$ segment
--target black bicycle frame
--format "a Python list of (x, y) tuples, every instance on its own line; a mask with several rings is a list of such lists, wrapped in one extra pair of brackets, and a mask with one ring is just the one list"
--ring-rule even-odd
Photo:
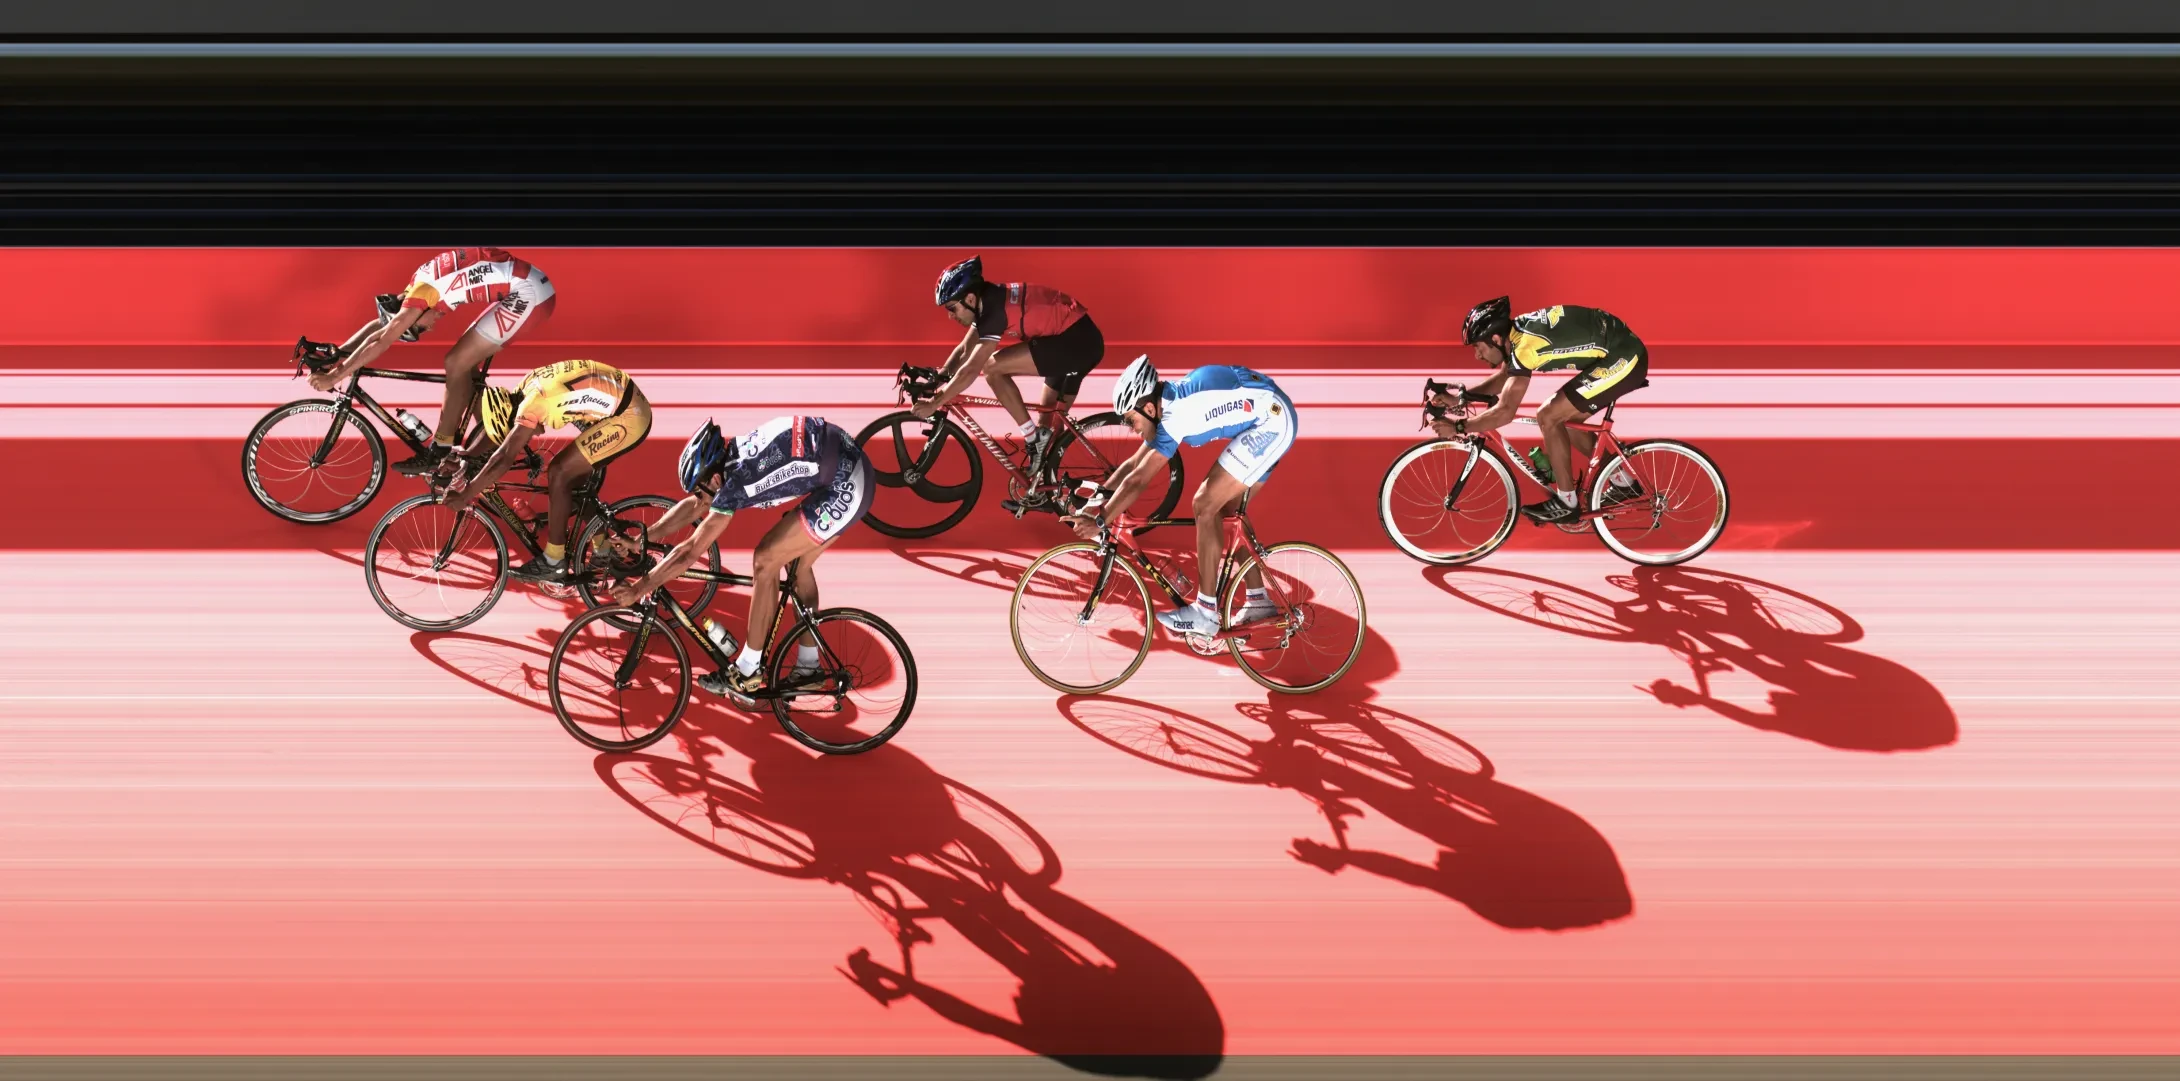
[[(776, 638), (790, 605), (795, 613), (795, 636), (807, 632), (817, 640), (829, 666), (836, 671), (845, 667), (823, 637), (815, 634), (809, 610), (793, 591), (791, 584), (798, 564), (791, 562), (783, 575), (781, 605), (776, 609), (766, 641)], [(662, 587), (646, 603), (668, 613), (714, 664), (723, 669), (734, 660), (696, 625), (687, 609), (669, 592)], [(625, 687), (633, 678), (654, 625), (647, 617), (640, 621), (632, 648), (614, 673), (616, 686)], [(679, 579), (712, 582), (733, 586), (754, 586), (754, 577), (730, 572), (717, 572), (694, 567), (680, 574)], [(770, 693), (756, 697), (777, 697), (780, 688), (773, 688)]]

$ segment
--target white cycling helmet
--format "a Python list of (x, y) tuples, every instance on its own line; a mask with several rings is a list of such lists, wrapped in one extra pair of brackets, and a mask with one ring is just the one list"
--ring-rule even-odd
[(1116, 384), (1114, 394), (1114, 411), (1124, 416), (1139, 405), (1146, 398), (1158, 392), (1159, 386), (1159, 374), (1146, 355), (1140, 355), (1122, 371)]

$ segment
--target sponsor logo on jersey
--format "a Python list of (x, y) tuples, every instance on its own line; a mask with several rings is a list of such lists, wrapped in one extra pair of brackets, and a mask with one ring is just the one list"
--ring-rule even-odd
[(1211, 408), (1203, 415), (1206, 421), (1234, 411), (1253, 412), (1254, 404), (1252, 399), (1244, 398), (1228, 402)]
[(594, 451), (604, 451), (612, 448), (624, 441), (628, 433), (625, 428), (618, 427), (597, 432), (591, 437), (586, 437), (589, 448)]
[(599, 389), (592, 388), (570, 392), (563, 397), (559, 404), (563, 415), (582, 413), (602, 414), (611, 412), (618, 404), (617, 398)]
[(754, 497), (763, 492), (793, 480), (815, 476), (818, 470), (817, 463), (810, 461), (793, 461), (779, 467), (758, 480), (745, 486), (745, 494)]
[(1251, 455), (1260, 455), (1276, 439), (1283, 433), (1277, 430), (1260, 428), (1237, 437), (1235, 442), (1239, 444)]

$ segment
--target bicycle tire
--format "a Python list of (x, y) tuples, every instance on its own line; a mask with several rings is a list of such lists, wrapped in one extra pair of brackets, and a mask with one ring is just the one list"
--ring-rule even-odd
[[(643, 506), (670, 511), (677, 501), (655, 495), (640, 495), (621, 500), (603, 507), (603, 516), (593, 515), (586, 521), (571, 552), (583, 553), (587, 561), (593, 540), (605, 527), (605, 519), (620, 516), (630, 508)], [(690, 581), (688, 585), (700, 587), (688, 598), (676, 593), (676, 598), (694, 617), (705, 609), (717, 593), (720, 583), (713, 581), (698, 582)], [(587, 608), (601, 607), (605, 602), (591, 577), (587, 575), (578, 580), (577, 589)], [(715, 541), (700, 564), (715, 572), (723, 570), (718, 546)], [(617, 617), (614, 625), (633, 630), (635, 623), (631, 620)], [(679, 583), (668, 583), (669, 591)]]
[[(1285, 682), (1271, 678), (1252, 663), (1252, 657), (1262, 657), (1262, 652), (1247, 648), (1245, 637), (1228, 639), (1228, 648), (1240, 668), (1254, 681), (1274, 692), (1290, 694), (1310, 693), (1328, 687), (1346, 674), (1359, 658), (1367, 633), (1367, 608), (1359, 582), (1344, 562), (1328, 550), (1313, 544), (1298, 542), (1286, 542), (1269, 546), (1264, 550), (1268, 558), (1287, 552), (1303, 552), (1320, 558), (1336, 570), (1352, 593), (1355, 603), (1355, 626), (1353, 642), (1336, 669), (1318, 679), (1302, 684)], [(1222, 602), (1221, 612), (1233, 613), (1241, 607), (1247, 575), (1260, 561), (1254, 554), (1237, 569), (1228, 584)], [(1282, 658), (1291, 647), (1282, 647)]]
[(635, 636), (639, 631), (623, 629), (608, 620), (614, 615), (635, 613), (635, 609), (613, 607), (594, 609), (579, 616), (562, 632), (551, 653), (547, 676), (548, 697), (556, 717), (569, 734), (585, 745), (601, 751), (624, 752), (639, 750), (658, 742), (673, 730), (686, 713), (693, 681), (686, 645), (657, 611), (648, 614), (651, 635), (664, 635), (672, 647), (679, 671), (668, 716), (655, 729), (632, 739), (618, 740), (602, 738), (572, 716), (568, 705), (565, 674), (567, 650), (584, 627), (601, 621), (625, 636)]
[[(1128, 512), (1141, 520), (1162, 519), (1171, 515), (1180, 502), (1184, 485), (1184, 469), (1181, 457), (1177, 454), (1168, 460), (1169, 482), (1154, 508), (1144, 512), (1130, 507)], [(1087, 437), (1093, 430), (1117, 427), (1127, 433), (1128, 438), (1140, 445), (1141, 441), (1120, 414), (1109, 411), (1077, 420), (1076, 427)], [(1056, 464), (1056, 472), (1067, 470), (1070, 464), (1066, 458), (1066, 450), (1075, 438), (1074, 432), (1062, 429), (1055, 439), (1052, 459)], [(1074, 481), (1089, 479), (1103, 480), (1101, 476), (1056, 476), (1070, 490)]]
[[(1611, 476), (1623, 466), (1648, 454), (1672, 454), (1692, 460), (1698, 469), (1714, 486), (1717, 498), (1717, 509), (1701, 537), (1693, 544), (1663, 555), (1638, 554), (1611, 526), (1612, 515), (1601, 515), (1593, 519), (1598, 538), (1609, 550), (1632, 563), (1650, 566), (1673, 566), (1692, 560), (1710, 549), (1722, 535), (1730, 513), (1730, 498), (1725, 478), (1714, 462), (1692, 445), (1673, 439), (1649, 439), (1623, 445), (1622, 453), (1598, 471), (1592, 482), (1587, 505), (1593, 509), (1600, 508)], [(1630, 465), (1631, 470), (1640, 481), (1643, 477), (1646, 467)]]
[[(1140, 573), (1130, 560), (1114, 555), (1111, 559), (1113, 573), (1124, 573), (1142, 602), (1140, 620), (1131, 620), (1126, 626), (1138, 634), (1138, 643), (1132, 657), (1117, 675), (1092, 683), (1071, 683), (1048, 672), (1033, 659), (1023, 637), (1022, 608), (1025, 595), (1030, 594), (1040, 572), (1058, 560), (1071, 554), (1086, 552), (1097, 555), (1098, 545), (1086, 540), (1059, 545), (1041, 555), (1024, 570), (1014, 592), (1010, 607), (1010, 634), (1019, 658), (1032, 675), (1047, 686), (1067, 694), (1100, 694), (1120, 686), (1138, 671), (1150, 653), (1154, 639), (1150, 593)], [(1112, 582), (1107, 580), (1106, 591), (1112, 590)], [(1059, 595), (1066, 596), (1068, 591), (1060, 590)]]
[[(936, 437), (942, 443), (936, 462), (946, 458), (948, 442), (957, 446), (968, 461), (969, 480), (960, 484), (940, 486), (922, 480), (912, 483), (903, 477), (909, 463), (903, 425), (925, 426), (930, 423), (907, 411), (899, 411), (870, 422), (854, 439), (871, 464), (873, 481), (880, 490), (904, 488), (926, 503), (943, 504), (958, 502), (953, 511), (935, 523), (921, 526), (896, 525), (880, 518), (877, 491), (862, 522), (885, 536), (916, 540), (935, 536), (959, 524), (971, 512), (980, 497), (983, 481), (983, 464), (978, 449), (973, 446), (965, 430), (948, 418), (941, 417)], [(888, 430), (893, 431), (892, 448), (871, 446), (872, 440)], [(888, 472), (888, 462), (895, 467)]]
[(827, 754), (842, 755), (861, 753), (886, 743), (906, 725), (915, 704), (918, 679), (914, 659), (904, 639), (890, 624), (868, 611), (850, 608), (829, 608), (810, 614), (775, 644), (767, 667), (773, 687), (784, 686), (795, 655), (794, 650), (804, 632), (814, 633), (821, 643), (821, 657), (834, 652), (822, 628), (827, 623), (858, 623), (874, 633), (892, 648), (900, 666), (900, 675), (905, 687), (896, 715), (877, 732), (856, 741), (836, 742), (818, 737), (796, 722), (790, 700), (799, 696), (783, 695), (772, 698), (773, 711), (782, 729), (803, 745)]
[(452, 631), (471, 625), (491, 611), (504, 592), (508, 581), (508, 546), (503, 532), (493, 518), (473, 506), (464, 509), (463, 516), (480, 522), (492, 542), (495, 553), (494, 579), (484, 600), (475, 607), (450, 619), (429, 619), (410, 614), (390, 597), (380, 577), (378, 555), (392, 526), (420, 507), (442, 508), (433, 495), (413, 496), (391, 508), (374, 527), (366, 543), (363, 559), (367, 588), (382, 611), (398, 623), (415, 630), (430, 632)]
[[(301, 524), (327, 524), (343, 520), (359, 512), (373, 500), (383, 486), (387, 469), (387, 456), (382, 438), (375, 427), (355, 412), (327, 399), (305, 399), (288, 403), (271, 410), (258, 421), (246, 438), (241, 451), (241, 468), (246, 488), (261, 507), (284, 520)], [(267, 491), (260, 463), (261, 448), (270, 431), (283, 420), (307, 412), (335, 413), (334, 426), (353, 424), (360, 433), (369, 453), (371, 465), (366, 483), (358, 494), (329, 511), (315, 512), (296, 510)]]
[[(1428, 547), (1416, 542), (1395, 520), (1396, 482), (1408, 471), (1439, 450), (1459, 448), (1462, 444), (1446, 440), (1426, 440), (1409, 448), (1394, 460), (1381, 481), (1378, 503), (1380, 526), (1395, 546), (1412, 558), (1428, 564), (1445, 566), (1462, 565), (1479, 561), (1501, 548), (1512, 535), (1519, 518), (1518, 491), (1512, 469), (1491, 449), (1471, 444), (1467, 449), (1497, 478), (1505, 503), (1505, 509), (1493, 533), (1483, 543), (1463, 549)], [(1472, 469), (1467, 482), (1473, 486), (1479, 483), (1479, 475)], [(1454, 511), (1447, 507), (1440, 513), (1450, 517)]]

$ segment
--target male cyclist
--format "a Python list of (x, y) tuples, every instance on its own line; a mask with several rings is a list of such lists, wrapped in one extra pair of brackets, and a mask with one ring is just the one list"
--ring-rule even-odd
[(472, 247), (443, 252), (416, 269), (403, 294), (378, 296), (378, 318), (360, 328), (338, 351), (346, 358), (340, 365), (312, 377), (309, 383), (320, 392), (333, 390), (358, 369), (378, 358), (397, 340), (414, 342), (448, 311), (466, 304), (479, 304), (482, 310), (445, 356), (446, 384), (442, 410), (432, 441), (424, 452), (393, 465), (394, 470), (411, 476), (430, 472), (447, 454), (473, 387), (473, 375), (520, 333), (547, 322), (554, 308), (555, 289), (540, 269), (495, 247)]
[[(745, 642), (735, 661), (722, 671), (698, 678), (699, 685), (750, 709), (769, 683), (761, 667), (763, 640), (778, 609), (781, 572), (792, 561), (796, 566), (793, 591), (807, 607), (820, 603), (814, 564), (841, 534), (867, 514), (874, 489), (869, 464), (847, 431), (818, 417), (782, 415), (728, 443), (710, 420), (688, 440), (679, 460), (680, 484), (690, 494), (648, 529), (663, 535), (695, 523), (695, 532), (670, 552), (642, 581), (610, 591), (615, 604), (631, 605), (683, 573), (720, 538), (738, 510), (802, 500), (797, 510), (784, 516), (757, 544), (751, 558), (753, 584)], [(798, 678), (819, 665), (819, 648), (814, 641), (801, 642), (789, 677)]]
[[(1535, 414), (1555, 486), (1551, 497), (1520, 510), (1538, 524), (1560, 523), (1579, 517), (1578, 495), (1569, 485), (1575, 483), (1571, 442), (1585, 460), (1595, 447), (1595, 433), (1569, 431), (1566, 424), (1586, 418), (1630, 392), (1647, 385), (1647, 348), (1622, 321), (1601, 309), (1558, 305), (1514, 317), (1508, 297), (1500, 297), (1478, 304), (1466, 316), (1462, 335), (1480, 363), (1498, 370), (1470, 390), (1498, 396), (1496, 403), (1474, 418), (1432, 421), (1432, 429), (1443, 439), (1493, 430), (1514, 420), (1534, 373), (1570, 367), (1585, 368)], [(1641, 486), (1623, 469), (1615, 472), (1604, 499), (1607, 503), (1640, 497)], [(1438, 394), (1435, 404), (1447, 407), (1457, 404), (1451, 397)]]
[[(934, 397), (914, 404), (911, 411), (927, 420), (960, 393), (980, 373), (1021, 431), (1029, 452), (1029, 470), (1034, 476), (1055, 436), (1050, 409), (1072, 405), (1085, 375), (1099, 364), (1105, 352), (1103, 335), (1080, 303), (1058, 290), (1035, 284), (986, 282), (982, 275), (981, 258), (974, 256), (943, 271), (935, 287), (936, 300), (949, 316), (968, 330), (941, 369), (946, 382)], [(1013, 377), (1035, 372), (1046, 382), (1041, 401), (1047, 412), (1033, 420)]]
[(514, 578), (551, 585), (564, 581), (575, 562), (566, 557), (574, 490), (577, 485), (645, 440), (653, 417), (645, 395), (625, 373), (591, 359), (564, 360), (532, 370), (514, 394), (497, 387), (486, 387), (480, 396), (481, 440), (497, 447), (476, 477), (465, 485), (458, 475), (448, 488), (445, 504), (458, 512), (522, 458), (529, 443), (541, 431), (571, 425), (581, 431), (549, 464), (548, 518), (542, 555), (508, 572)]
[[(1245, 367), (1218, 365), (1197, 368), (1178, 381), (1162, 382), (1146, 356), (1139, 356), (1123, 371), (1116, 386), (1113, 407), (1146, 443), (1108, 478), (1106, 499), (1087, 505), (1072, 521), (1079, 536), (1092, 540), (1154, 480), (1166, 476), (1166, 464), (1183, 443), (1197, 447), (1218, 438), (1230, 441), (1196, 493), (1193, 505), (1198, 547), (1198, 593), (1195, 604), (1159, 614), (1159, 622), (1176, 634), (1216, 634), (1220, 628), (1219, 601), (1213, 595), (1223, 554), (1223, 519), (1237, 508), (1243, 497), (1256, 491), (1297, 437), (1297, 419), (1292, 401), (1268, 378)], [(1234, 622), (1238, 626), (1277, 615), (1257, 570), (1250, 573), (1245, 603)]]

